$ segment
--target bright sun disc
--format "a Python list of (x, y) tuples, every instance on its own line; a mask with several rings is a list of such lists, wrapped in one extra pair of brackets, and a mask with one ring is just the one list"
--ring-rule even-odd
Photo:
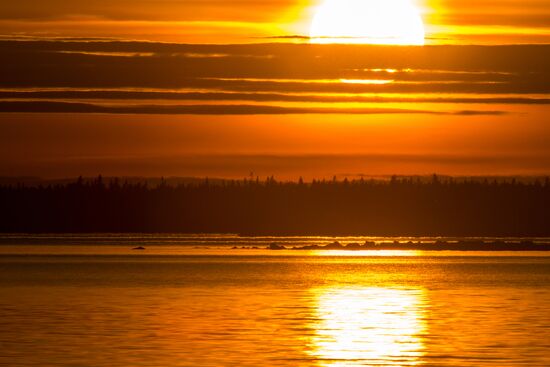
[(424, 26), (418, 9), (408, 0), (325, 0), (316, 13), (311, 26), (310, 35), (312, 43), (348, 43), (371, 44), (407, 45), (423, 45), (425, 35)]

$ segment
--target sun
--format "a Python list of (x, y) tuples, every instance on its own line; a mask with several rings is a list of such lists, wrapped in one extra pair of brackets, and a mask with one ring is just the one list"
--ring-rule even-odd
[(312, 43), (344, 43), (367, 44), (410, 45), (423, 45), (425, 36), (424, 25), (419, 11), (410, 0), (326, 0), (318, 8), (311, 25), (310, 38)]

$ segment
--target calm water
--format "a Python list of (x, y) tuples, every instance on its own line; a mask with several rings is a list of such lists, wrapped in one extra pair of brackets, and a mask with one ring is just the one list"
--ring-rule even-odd
[[(184, 245), (147, 242), (152, 246), (141, 252), (131, 251), (129, 244), (143, 244), (144, 237), (113, 244), (97, 238), (101, 246), (93, 246), (93, 240), (40, 239), (12, 241), (2, 238), (0, 249), (0, 365), (9, 366), (550, 366), (550, 256), (537, 253), (432, 253), (404, 252), (362, 253), (229, 250), (223, 247), (235, 245), (231, 240), (214, 248), (204, 248), (201, 237)], [(300, 238), (288, 241), (304, 242), (312, 240)]]

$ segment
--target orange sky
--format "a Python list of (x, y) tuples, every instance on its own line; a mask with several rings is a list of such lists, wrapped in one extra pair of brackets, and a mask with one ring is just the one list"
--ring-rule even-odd
[[(404, 123), (402, 115), (348, 116), (329, 115), (251, 116), (184, 116), (88, 115), (81, 116), (22, 114), (0, 119), (0, 152), (2, 173), (21, 176), (31, 173), (42, 177), (91, 176), (101, 171), (104, 175), (149, 176), (247, 177), (251, 172), (263, 178), (273, 174), (284, 179), (327, 177), (333, 176), (355, 178), (361, 175), (420, 174), (439, 173), (453, 175), (543, 175), (548, 173), (550, 160), (549, 129), (543, 118), (550, 112), (549, 106), (536, 111), (529, 107), (521, 109), (522, 115), (471, 117), (412, 116)], [(529, 117), (528, 112), (536, 113), (536, 120)]]
[[(159, 0), (91, 0), (84, 2), (65, 0), (28, 0), (24, 1), (5, 1), (0, 4), (0, 34), (25, 36), (90, 37), (108, 37), (176, 42), (207, 43), (230, 43), (255, 42), (264, 37), (299, 35), (308, 35), (311, 21), (322, 0), (245, 0), (225, 1), (215, 0), (181, 0), (177, 1)], [(497, 44), (520, 43), (548, 43), (550, 39), (550, 6), (547, 0), (476, 0), (412, 0), (420, 10), (425, 24), (429, 43), (480, 43)]]
[(541, 175), (550, 174), (550, 129), (548, 125), (550, 108), (550, 3), (546, 0), (415, 0), (426, 29), (426, 46), (317, 45), (308, 44), (309, 27), (321, 1), (291, 0), (238, 1), (202, 0), (90, 0), (83, 3), (65, 0), (33, 0), (0, 3), (0, 176), (26, 176), (59, 177), (93, 175), (244, 177), (253, 174), (283, 178), (436, 173), (455, 175)]

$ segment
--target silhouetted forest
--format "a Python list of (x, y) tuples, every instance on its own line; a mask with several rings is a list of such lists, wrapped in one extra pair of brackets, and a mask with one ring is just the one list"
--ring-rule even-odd
[(252, 235), (321, 235), (440, 236), (550, 236), (550, 184), (548, 179), (526, 183), (510, 179), (506, 181), (441, 179), (435, 175), (431, 180), (408, 178), (394, 178), (390, 180), (323, 181), (282, 183), (270, 178), (264, 181), (255, 180), (190, 183), (173, 186), (163, 182), (155, 186), (139, 183), (125, 183), (115, 179), (105, 183), (101, 177), (91, 181), (81, 179), (71, 184), (40, 186), (8, 185), (0, 186), (0, 232), (131, 232), (234, 233)]

